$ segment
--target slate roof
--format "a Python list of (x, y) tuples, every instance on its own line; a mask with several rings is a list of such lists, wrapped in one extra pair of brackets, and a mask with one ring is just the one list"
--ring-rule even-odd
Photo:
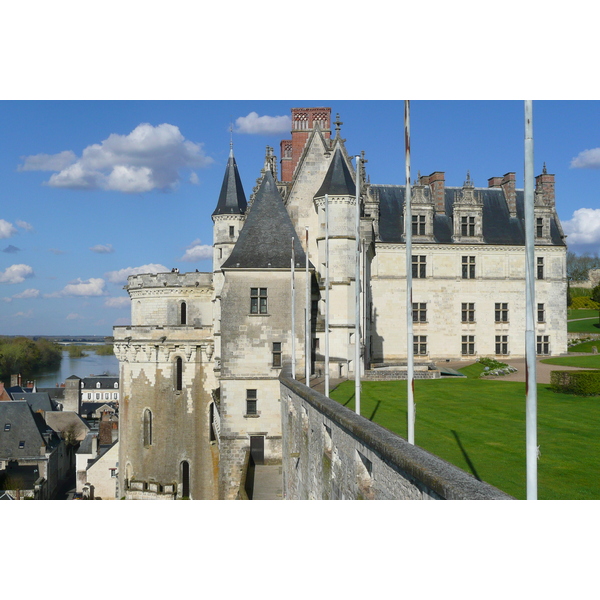
[(315, 199), (326, 195), (349, 196), (356, 197), (356, 183), (343, 157), (341, 150), (337, 147), (325, 177), (321, 186), (315, 195)]
[(289, 269), (291, 265), (292, 247), (292, 238), (294, 238), (294, 249), (296, 266), (303, 267), (305, 263), (305, 254), (277, 187), (271, 171), (267, 170), (263, 178), (238, 239), (231, 254), (221, 268), (242, 268), (247, 269), (278, 268)]
[[(28, 457), (37, 457), (44, 454), (45, 441), (43, 435), (49, 429), (40, 415), (32, 412), (28, 402), (2, 402), (0, 406), (0, 459), (16, 459)], [(24, 443), (23, 448), (19, 447), (22, 441)]]
[(232, 150), (231, 149), (217, 205), (212, 215), (227, 214), (244, 214), (247, 207), (247, 203), (237, 166)]
[[(92, 376), (90, 377), (82, 378), (83, 385), (80, 389), (88, 391), (97, 389), (102, 390), (112, 390), (119, 389), (114, 387), (115, 383), (119, 384), (119, 377), (109, 376)], [(96, 387), (98, 383), (100, 383), (100, 387)]]
[[(516, 190), (516, 202), (517, 216), (511, 218), (502, 188), (475, 188), (483, 202), (482, 224), (484, 243), (498, 245), (525, 245), (524, 210), (524, 190)], [(404, 229), (403, 214), (406, 191), (405, 186), (387, 185), (372, 185), (371, 189), (379, 195), (379, 233), (381, 242), (401, 243)], [(433, 230), (435, 243), (452, 244), (453, 227), (452, 210), (455, 193), (463, 188), (446, 186), (445, 191), (445, 214), (436, 213), (434, 217)], [(565, 242), (561, 237), (555, 216), (551, 221), (551, 244), (564, 246)]]
[(47, 412), (58, 410), (57, 402), (51, 398), (47, 392), (42, 392), (28, 393), (24, 392), (20, 393), (14, 392), (11, 395), (14, 401), (24, 401), (28, 403), (33, 411), (34, 412), (41, 410)]

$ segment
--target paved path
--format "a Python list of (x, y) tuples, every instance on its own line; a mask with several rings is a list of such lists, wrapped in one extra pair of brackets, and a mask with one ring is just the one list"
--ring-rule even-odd
[(283, 500), (282, 489), (282, 465), (256, 465), (254, 473), (254, 484), (252, 500)]

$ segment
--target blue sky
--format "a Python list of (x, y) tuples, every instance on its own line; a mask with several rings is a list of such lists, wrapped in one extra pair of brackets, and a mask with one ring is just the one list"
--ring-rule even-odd
[[(267, 144), (279, 154), (279, 140), (289, 137), (289, 110), (295, 106), (329, 106), (342, 120), (342, 135), (351, 154), (366, 152), (368, 174), (372, 183), (404, 184), (403, 101), (300, 100), (274, 101), (0, 101), (0, 179), (2, 183), (0, 210), (0, 324), (3, 334), (83, 334), (110, 335), (113, 324), (128, 324), (129, 310), (125, 286), (127, 273), (169, 269), (211, 271), (212, 215), (221, 186), (233, 126), (234, 151), (247, 197), (259, 176)], [(487, 178), (515, 171), (518, 187), (523, 187), (523, 103), (519, 101), (411, 101), (412, 176), (445, 170), (447, 185), (462, 185), (468, 170), (476, 186), (487, 186)], [(569, 236), (570, 248), (577, 252), (597, 252), (600, 241), (600, 101), (538, 101), (534, 103), (535, 175), (540, 173), (545, 162), (548, 172), (556, 175), (557, 211)]]

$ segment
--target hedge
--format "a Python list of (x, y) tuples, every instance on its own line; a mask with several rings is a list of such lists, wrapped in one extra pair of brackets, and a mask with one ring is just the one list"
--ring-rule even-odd
[(555, 392), (573, 394), (579, 396), (591, 396), (600, 395), (600, 371), (586, 370), (578, 371), (551, 371), (551, 389)]
[(570, 306), (570, 308), (577, 309), (590, 309), (599, 310), (600, 306), (597, 302), (593, 301), (590, 296), (581, 296), (579, 297), (574, 297)]

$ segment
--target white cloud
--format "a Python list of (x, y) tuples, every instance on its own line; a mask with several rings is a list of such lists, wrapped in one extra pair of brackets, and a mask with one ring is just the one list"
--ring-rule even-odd
[(19, 312), (13, 315), (13, 317), (31, 318), (33, 316), (33, 312), (34, 311), (30, 310), (26, 312)]
[[(166, 190), (174, 188), (180, 180), (179, 170), (205, 167), (213, 162), (212, 158), (206, 156), (201, 144), (197, 144), (185, 139), (178, 127), (165, 123), (155, 127), (147, 123), (139, 124), (129, 135), (112, 134), (99, 144), (93, 144), (84, 149), (80, 158), (74, 157), (69, 161), (66, 152), (55, 155), (39, 155), (25, 158), (20, 170), (56, 170), (46, 184), (55, 187), (78, 189), (102, 189), (133, 193), (147, 192), (155, 189)], [(63, 157), (65, 161), (62, 165), (58, 157)]]
[(103, 254), (112, 253), (114, 252), (114, 248), (111, 244), (108, 244), (104, 245), (97, 245), (90, 248), (91, 251), (97, 253)]
[(52, 248), (48, 251), (56, 255), (59, 255), (66, 254), (66, 251), (54, 248)]
[(17, 226), (27, 231), (32, 231), (35, 229), (32, 225), (27, 222), (19, 220), (17, 220), (16, 223)]
[(196, 172), (191, 172), (189, 180), (191, 184), (198, 185), (199, 183), (199, 178)]
[(82, 280), (78, 278), (78, 279), (70, 283), (61, 291), (46, 295), (44, 297), (83, 296), (81, 297), (92, 296), (100, 296), (105, 295), (105, 289), (104, 291), (105, 281), (101, 278), (91, 278), (88, 280)]
[(84, 318), (80, 315), (76, 313), (71, 313), (69, 314), (68, 314), (65, 320), (80, 320)]
[(107, 272), (105, 275), (108, 280), (113, 283), (126, 283), (128, 276), (137, 274), (169, 272), (171, 270), (160, 264), (148, 264), (138, 267), (129, 267), (116, 271)]
[(23, 282), (25, 279), (35, 276), (32, 267), (24, 264), (17, 264), (9, 267), (2, 272), (0, 272), (0, 283), (5, 283), (14, 284)]
[(12, 296), (12, 298), (16, 299), (35, 298), (39, 297), (40, 296), (40, 292), (39, 290), (34, 288), (30, 288)]
[(579, 168), (600, 169), (600, 148), (591, 149), (585, 150), (579, 153), (578, 156), (572, 159), (570, 165), (571, 168)]
[(575, 245), (600, 244), (600, 209), (581, 208), (575, 211), (571, 219), (566, 221), (562, 221), (562, 226), (565, 233), (568, 237), (567, 243), (570, 245)]
[(107, 299), (104, 304), (106, 307), (115, 308), (124, 308), (130, 306), (130, 297), (113, 297)]
[(0, 219), (0, 239), (5, 239), (11, 237), (17, 233), (17, 229), (10, 223), (3, 219)]
[(188, 246), (184, 255), (180, 259), (181, 261), (190, 262), (196, 262), (204, 259), (208, 259), (212, 258), (213, 254), (213, 249), (212, 245), (203, 245), (199, 239), (197, 239)]
[(25, 160), (23, 165), (19, 165), (18, 170), (21, 171), (61, 171), (76, 161), (76, 155), (71, 151), (64, 151), (59, 153), (51, 155), (49, 154), (41, 154), (24, 157), (20, 157)]
[(291, 118), (288, 116), (260, 116), (255, 112), (250, 112), (247, 116), (237, 118), (235, 122), (236, 124), (236, 132), (246, 134), (264, 134), (262, 135), (279, 134), (289, 132), (291, 128)]

